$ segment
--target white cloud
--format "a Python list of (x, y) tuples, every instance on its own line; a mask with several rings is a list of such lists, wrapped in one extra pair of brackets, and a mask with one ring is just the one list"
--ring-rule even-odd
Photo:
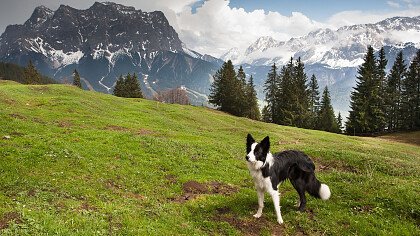
[(355, 11), (345, 11), (337, 13), (332, 16), (327, 20), (326, 24), (330, 27), (334, 29), (344, 26), (350, 25), (361, 24), (376, 23), (382, 20), (393, 17), (398, 16), (412, 17), (420, 15), (420, 7), (416, 7), (405, 10), (403, 10), (388, 12), (377, 12)]
[[(288, 40), (292, 37), (299, 37), (319, 28), (329, 27), (335, 29), (347, 25), (371, 23), (375, 23), (389, 17), (400, 16), (420, 16), (420, 0), (389, 0), (388, 4), (398, 3), (400, 8), (390, 12), (346, 11), (337, 13), (324, 22), (316, 22), (300, 12), (293, 12), (290, 16), (285, 16), (277, 12), (259, 10), (247, 11), (242, 8), (233, 8), (229, 6), (230, 0), (207, 0), (192, 13), (191, 5), (203, 0), (146, 0), (142, 1), (136, 0), (112, 0), (118, 3), (135, 7), (144, 11), (152, 11), (159, 10), (164, 12), (170, 23), (178, 33), (181, 39), (190, 48), (199, 52), (219, 56), (231, 48), (236, 47), (244, 50), (257, 39), (262, 36), (271, 36), (278, 40)], [(5, 26), (9, 24), (23, 23), (29, 17), (35, 6), (43, 4), (54, 10), (58, 8), (59, 4), (66, 4), (79, 9), (85, 9), (91, 6), (96, 0), (35, 0), (31, 1), (23, 0), (16, 0), (12, 1), (4, 1), (0, 10), (0, 29), (4, 30)], [(20, 8), (25, 5), (25, 9)]]
[(387, 1), (387, 4), (392, 7), (395, 8), (400, 8), (400, 4), (397, 2), (391, 1)]
[(189, 47), (202, 53), (206, 53), (218, 56), (225, 52), (229, 49), (235, 47), (242, 49), (246, 48), (259, 37), (269, 35), (279, 40), (287, 40), (293, 37), (298, 37), (324, 26), (323, 24), (312, 20), (301, 13), (297, 12), (293, 12), (290, 16), (284, 16), (277, 12), (267, 12), (263, 10), (256, 10), (248, 12), (241, 8), (230, 8), (229, 1), (223, 0), (211, 0), (205, 2), (201, 7), (197, 8), (195, 13), (192, 13), (190, 9), (177, 14), (177, 24), (179, 28), (179, 33), (181, 38)]

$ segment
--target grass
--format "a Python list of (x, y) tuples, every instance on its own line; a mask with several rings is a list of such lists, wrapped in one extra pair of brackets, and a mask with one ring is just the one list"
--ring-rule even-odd
[[(28, 86), (0, 81), (0, 235), (240, 235), (244, 234), (263, 235), (279, 234), (284, 235), (420, 235), (420, 217), (419, 178), (420, 146), (381, 139), (353, 137), (263, 123), (235, 117), (213, 110), (199, 107), (163, 104), (141, 99), (125, 99), (99, 93), (83, 91), (71, 86), (61, 85), (48, 85)], [(309, 197), (306, 212), (297, 212), (294, 206), (299, 196), (288, 181), (280, 185), (282, 213), (285, 225), (277, 226), (273, 207), (268, 195), (262, 219), (257, 220), (252, 217), (257, 208), (257, 197), (245, 163), (245, 136), (249, 132), (259, 139), (270, 135), (273, 150), (298, 149), (305, 151), (315, 160), (318, 178), (330, 186), (332, 193), (331, 200), (325, 201)]]

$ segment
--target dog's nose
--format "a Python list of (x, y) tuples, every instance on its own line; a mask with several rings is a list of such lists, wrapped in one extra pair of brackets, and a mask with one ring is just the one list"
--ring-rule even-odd
[(249, 160), (249, 156), (247, 154), (246, 159), (248, 162)]

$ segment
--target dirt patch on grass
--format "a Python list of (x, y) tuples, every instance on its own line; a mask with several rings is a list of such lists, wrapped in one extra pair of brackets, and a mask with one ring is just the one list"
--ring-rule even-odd
[(8, 228), (11, 223), (13, 222), (17, 224), (18, 224), (22, 223), (22, 220), (20, 214), (16, 212), (7, 212), (9, 213), (5, 213), (0, 219), (0, 230)]
[(145, 129), (141, 129), (137, 131), (136, 134), (142, 136), (146, 136), (155, 134), (155, 132), (151, 130)]
[(17, 119), (24, 120), (28, 119), (26, 117), (20, 114), (14, 113), (9, 115), (12, 116), (10, 117)]
[(174, 198), (170, 198), (171, 201), (176, 202), (182, 203), (186, 201), (194, 199), (203, 194), (216, 194), (229, 195), (237, 192), (238, 188), (235, 186), (230, 185), (219, 182), (215, 182), (215, 181), (208, 183), (200, 183), (196, 181), (186, 181), (188, 182), (184, 183), (182, 187), (183, 191), (183, 195)]
[(27, 192), (27, 196), (32, 197), (34, 197), (36, 194), (36, 190), (35, 189), (31, 189)]
[(58, 121), (57, 124), (58, 127), (64, 128), (68, 128), (73, 126), (73, 124), (69, 121), (61, 120), (63, 121)]
[(360, 173), (360, 169), (359, 171), (358, 168), (355, 167), (347, 164), (340, 160), (322, 160), (319, 158), (315, 157), (311, 157), (311, 159), (313, 159), (316, 164), (316, 169), (322, 172), (326, 171), (326, 172), (334, 170), (339, 170), (345, 172), (356, 173)]
[(213, 216), (213, 220), (220, 222), (225, 222), (241, 232), (244, 235), (251, 235), (249, 236), (258, 235), (262, 235), (263, 231), (268, 231), (272, 235), (284, 235), (284, 225), (279, 225), (276, 220), (271, 220), (267, 219), (264, 215), (259, 218), (255, 218), (251, 215), (245, 219), (243, 219), (237, 215), (233, 213), (229, 207), (216, 208), (216, 214)]
[(126, 190), (125, 187), (120, 184), (117, 183), (112, 180), (107, 180), (105, 183), (105, 187), (111, 190), (115, 193), (121, 196), (128, 197), (126, 198), (131, 198), (139, 200), (143, 200), (147, 198), (145, 196), (138, 193), (131, 192)]
[(359, 206), (353, 207), (353, 212), (358, 213), (371, 213), (373, 211), (374, 207), (370, 205), (362, 205), (364, 206)]
[(104, 128), (105, 130), (116, 131), (129, 131), (129, 129), (128, 128), (114, 125), (109, 125)]
[(78, 210), (79, 212), (83, 212), (88, 211), (88, 212), (93, 211), (97, 211), (97, 208), (94, 206), (90, 204), (86, 201), (83, 201), (81, 205), (79, 206)]
[(29, 86), (29, 89), (33, 91), (42, 92), (46, 92), (50, 91), (50, 88), (47, 86), (36, 85), (34, 86)]
[(420, 146), (420, 131), (415, 131), (417, 132), (398, 133), (382, 136), (377, 137), (380, 139), (384, 139), (390, 141), (405, 143)]
[(176, 176), (171, 174), (169, 174), (165, 176), (165, 179), (171, 184), (176, 184), (178, 181)]

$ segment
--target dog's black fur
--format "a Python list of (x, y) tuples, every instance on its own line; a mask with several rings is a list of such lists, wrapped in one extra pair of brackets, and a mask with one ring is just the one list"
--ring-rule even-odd
[[(304, 211), (306, 204), (305, 192), (307, 192), (314, 197), (321, 198), (320, 193), (321, 183), (315, 176), (315, 166), (312, 160), (303, 152), (294, 150), (289, 150), (272, 154), (272, 160), (267, 160), (270, 146), (269, 138), (268, 136), (255, 146), (254, 151), (255, 159), (264, 163), (260, 169), (261, 173), (264, 178), (270, 177), (273, 190), (278, 191), (278, 184), (288, 179), (289, 179), (299, 195), (300, 200), (299, 211)], [(249, 133), (247, 139), (247, 153), (251, 153), (251, 145), (255, 143), (255, 141)], [(246, 159), (249, 160), (248, 154)], [(324, 200), (328, 199), (328, 197)]]

